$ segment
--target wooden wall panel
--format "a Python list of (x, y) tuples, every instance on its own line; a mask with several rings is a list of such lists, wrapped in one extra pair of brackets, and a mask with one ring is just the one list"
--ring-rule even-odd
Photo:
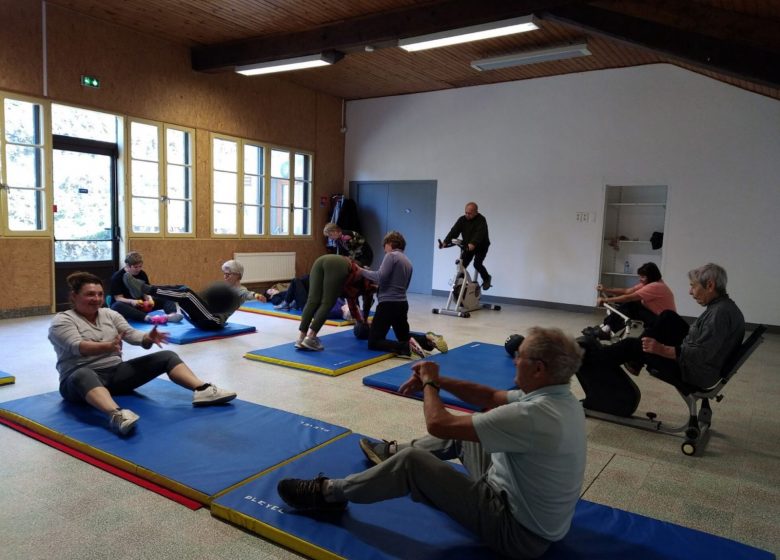
[(43, 91), (41, 20), (41, 2), (20, 2), (16, 0), (0, 0), (0, 35), (2, 42), (0, 49), (0, 89), (37, 95), (41, 95)]
[(5, 286), (4, 295), (0, 301), (0, 318), (4, 318), (22, 315), (46, 313), (50, 311), (53, 299), (52, 288), (52, 240), (44, 238), (22, 238), (18, 239), (0, 238), (0, 285)]
[[(198, 289), (221, 277), (219, 266), (235, 252), (296, 251), (298, 275), (308, 271), (315, 258), (325, 252), (321, 229), (328, 219), (328, 205), (320, 206), (320, 199), (344, 190), (344, 138), (340, 130), (341, 100), (271, 76), (250, 78), (234, 74), (202, 74), (190, 70), (189, 48), (47, 4), (48, 88), (50, 100), (121, 114), (195, 128), (196, 239), (129, 239), (128, 249), (143, 252), (147, 271), (156, 283), (183, 283)], [(218, 240), (210, 238), (211, 222), (210, 131), (314, 152), (313, 237), (308, 240)], [(34, 0), (0, 0), (0, 33), (5, 40), (0, 52), (0, 89), (42, 97), (40, 2)], [(51, 240), (0, 240), (5, 271), (0, 277), (13, 292), (25, 292), (24, 300), (4, 302), (0, 307), (16, 312), (38, 306), (51, 307)], [(26, 262), (35, 259), (34, 289), (28, 289), (29, 279), (12, 274), (18, 267), (5, 263)], [(95, 75), (102, 80), (99, 90), (80, 87), (81, 74)]]

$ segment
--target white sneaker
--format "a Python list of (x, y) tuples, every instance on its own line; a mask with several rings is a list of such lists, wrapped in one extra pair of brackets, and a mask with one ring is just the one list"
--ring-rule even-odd
[(182, 321), (183, 320), (183, 316), (181, 313), (175, 312), (167, 315), (168, 322), (174, 323), (178, 323)]
[(236, 398), (237, 394), (234, 392), (230, 392), (219, 388), (211, 384), (203, 390), (195, 390), (193, 393), (193, 398), (192, 402), (193, 406), (206, 406), (222, 404), (226, 403)]
[(140, 417), (129, 409), (121, 409), (111, 413), (109, 424), (112, 431), (120, 435), (126, 435), (133, 430)]
[(304, 337), (300, 337), (302, 338), (298, 338), (294, 344), (294, 347), (297, 349), (304, 349), (303, 343)]
[(323, 351), (324, 347), (320, 341), (318, 337), (310, 337), (306, 336), (301, 343), (303, 348), (315, 351)]
[(427, 332), (426, 336), (431, 342), (439, 352), (444, 353), (448, 352), (448, 345), (443, 336), (437, 334), (433, 332)]

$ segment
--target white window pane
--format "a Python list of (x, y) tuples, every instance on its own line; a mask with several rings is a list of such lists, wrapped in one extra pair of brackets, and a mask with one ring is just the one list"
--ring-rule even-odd
[(261, 178), (254, 176), (244, 176), (244, 195), (243, 202), (247, 204), (255, 204), (262, 205), (263, 201), (263, 192)]
[(213, 146), (213, 168), (216, 170), (237, 172), (237, 142), (220, 139), (214, 139)]
[(217, 234), (237, 234), (237, 222), (236, 205), (230, 204), (214, 204), (213, 209), (213, 231)]
[(191, 168), (177, 165), (167, 165), (167, 195), (169, 198), (188, 199), (192, 197), (191, 186)]
[(244, 172), (248, 174), (257, 175), (264, 175), (264, 153), (262, 147), (251, 145), (244, 145)]
[(14, 231), (39, 231), (45, 229), (43, 210), (43, 191), (39, 190), (25, 190), (11, 188), (7, 190), (8, 210), (8, 227)]
[(117, 139), (118, 122), (116, 116), (105, 113), (55, 104), (52, 104), (52, 134), (116, 143)]
[(294, 200), (294, 206), (298, 208), (309, 208), (311, 205), (310, 188), (310, 184), (300, 181), (296, 181), (294, 187), (294, 194), (293, 192)]
[(133, 232), (138, 233), (160, 233), (159, 207), (159, 203), (158, 199), (132, 198), (132, 210), (131, 214), (132, 228)]
[(293, 212), (293, 231), (294, 235), (309, 235), (311, 228), (311, 214), (309, 210), (301, 209), (295, 209)]
[(262, 219), (262, 207), (251, 205), (244, 205), (243, 228), (243, 233), (249, 235), (258, 235), (264, 233)]
[(237, 184), (236, 186), (237, 176), (235, 173), (216, 171), (214, 172), (213, 187), (213, 198), (214, 202), (237, 203)]
[(295, 153), (295, 179), (301, 179), (307, 181), (311, 180), (310, 174), (311, 160), (311, 156), (306, 154), (301, 154)]
[(274, 177), (287, 179), (290, 175), (290, 156), (289, 152), (276, 150), (271, 150), (271, 176)]
[(42, 155), (42, 149), (33, 147), (8, 145), (6, 148), (6, 180), (8, 185), (12, 187), (29, 188), (41, 187), (42, 181), (41, 165)]
[(131, 161), (132, 173), (131, 177), (132, 193), (135, 196), (159, 197), (158, 170), (158, 163), (139, 161)]
[(191, 164), (190, 149), (190, 135), (188, 132), (175, 129), (166, 129), (166, 144), (167, 148), (166, 157), (168, 162), (182, 165), (187, 164)]
[(131, 158), (136, 159), (141, 159), (149, 161), (158, 161), (159, 157), (158, 150), (158, 126), (135, 122), (131, 122)]
[(168, 233), (174, 233), (178, 234), (191, 233), (192, 229), (192, 205), (190, 201), (180, 200), (169, 200), (167, 204), (167, 229)]
[(55, 241), (55, 261), (60, 262), (101, 261), (109, 261), (112, 257), (112, 241)]
[(28, 144), (37, 144), (41, 143), (40, 136), (40, 106), (32, 103), (16, 100), (6, 99), (4, 104), (5, 114), (5, 133), (6, 139), (10, 142)]
[(289, 180), (279, 179), (271, 179), (271, 206), (280, 206), (289, 207)]
[(270, 213), (270, 219), (271, 235), (287, 235), (289, 232), (289, 212), (287, 208), (276, 208), (272, 207)]

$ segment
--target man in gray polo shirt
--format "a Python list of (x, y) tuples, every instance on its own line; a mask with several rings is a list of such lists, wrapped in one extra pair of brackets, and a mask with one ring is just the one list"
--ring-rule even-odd
[[(329, 479), (323, 476), (310, 480), (286, 479), (279, 482), (278, 493), (290, 507), (302, 510), (342, 511), (349, 502), (372, 503), (406, 495), (440, 509), (471, 530), (497, 552), (513, 558), (535, 558), (544, 553), (552, 542), (562, 539), (568, 532), (582, 485), (586, 453), (585, 423), (582, 407), (569, 389), (569, 380), (580, 365), (582, 350), (573, 340), (559, 329), (531, 328), (516, 354), (515, 384), (520, 390), (502, 391), (482, 385), (441, 376), (437, 363), (419, 362), (412, 366), (413, 374), (401, 388), (402, 393), (424, 391), (424, 413), (428, 435), (406, 444), (392, 442), (376, 443), (361, 439), (360, 445), (366, 456), (377, 466), (341, 479)], [(441, 388), (488, 411), (471, 415), (454, 415), (445, 408), (439, 396)], [(468, 475), (455, 470), (445, 460), (458, 458), (467, 469)]]

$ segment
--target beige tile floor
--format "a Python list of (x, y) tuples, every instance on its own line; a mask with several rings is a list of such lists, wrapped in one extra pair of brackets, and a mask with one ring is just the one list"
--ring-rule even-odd
[[(685, 457), (680, 451), (680, 439), (588, 419), (588, 464), (582, 494), (586, 499), (714, 533), (779, 553), (780, 547), (780, 420), (777, 403), (780, 398), (780, 336), (771, 333), (726, 390), (726, 398), (714, 407), (713, 433), (703, 457)], [(193, 512), (162, 497), (102, 471), (0, 425), (0, 559), (195, 559), (216, 557), (233, 559), (292, 559), (298, 555), (211, 517), (207, 509)], [(243, 359), (244, 352), (289, 341), (296, 335), (297, 322), (238, 312), (236, 322), (257, 325), (257, 334), (184, 346), (171, 345), (203, 378), (237, 391), (242, 399), (322, 419), (374, 437), (403, 440), (420, 434), (423, 429), (421, 403), (363, 387), (362, 377), (401, 364), (397, 358), (333, 378)], [(474, 340), (503, 344), (509, 333), (523, 333), (532, 325), (557, 326), (576, 337), (584, 326), (597, 322), (599, 316), (545, 309), (507, 305), (500, 312), (480, 311), (468, 319), (431, 315), (430, 308), (444, 304), (441, 298), (412, 295), (410, 319), (414, 329), (442, 332), (452, 347)], [(0, 369), (16, 375), (16, 385), (0, 386), (0, 402), (58, 389), (54, 355), (46, 336), (50, 316), (0, 321)], [(643, 374), (637, 381), (644, 395), (640, 410), (654, 410), (670, 420), (683, 421), (686, 409), (672, 388)], [(126, 358), (144, 351), (126, 346)], [(575, 380), (572, 390), (583, 396)], [(339, 330), (326, 326), (322, 334)]]

